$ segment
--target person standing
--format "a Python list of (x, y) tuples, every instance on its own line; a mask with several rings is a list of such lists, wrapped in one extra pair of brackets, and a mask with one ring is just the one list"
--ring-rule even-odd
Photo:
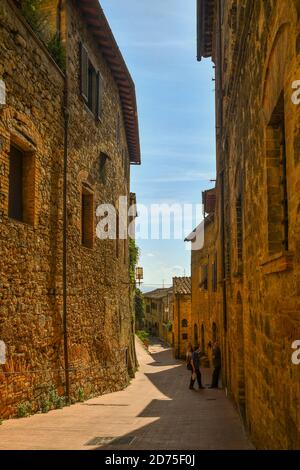
[(195, 348), (195, 350), (192, 355), (191, 366), (192, 364), (192, 373), (190, 383), (190, 390), (194, 390), (194, 385), (197, 378), (199, 389), (203, 389), (202, 383), (202, 379), (200, 367), (200, 347), (197, 345)]
[(213, 366), (214, 368), (212, 378), (212, 383), (210, 387), (211, 389), (218, 388), (219, 377), (221, 368), (221, 351), (218, 342), (216, 341), (213, 346), (212, 355)]
[(186, 362), (187, 368), (188, 370), (192, 370), (191, 362), (192, 360), (193, 348), (190, 342), (189, 344), (186, 353)]

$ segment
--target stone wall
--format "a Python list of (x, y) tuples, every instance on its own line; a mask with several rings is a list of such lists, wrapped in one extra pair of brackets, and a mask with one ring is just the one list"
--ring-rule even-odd
[[(7, 361), (0, 369), (0, 415), (5, 418), (15, 415), (22, 402), (30, 402), (32, 411), (37, 411), (52, 389), (60, 395), (65, 394), (63, 348), (62, 299), (62, 192), (64, 141), (64, 121), (63, 108), (65, 77), (55, 64), (44, 47), (14, 9), (11, 2), (4, 0), (0, 6), (0, 53), (1, 57), (0, 76), (5, 82), (7, 90), (7, 105), (0, 108), (0, 222), (1, 226), (0, 249), (0, 338), (7, 345)], [(81, 245), (81, 211), (82, 183), (86, 184), (93, 195), (94, 209), (101, 203), (117, 204), (119, 196), (129, 196), (129, 161), (120, 100), (117, 87), (109, 70), (73, 2), (67, 2), (66, 9), (67, 66), (69, 95), (68, 196), (67, 206), (68, 214), (67, 274), (68, 282), (68, 340), (70, 367), (71, 396), (76, 399), (120, 389), (128, 384), (128, 369), (133, 361), (133, 324), (131, 312), (127, 241), (100, 240), (94, 236), (92, 249)], [(19, 222), (8, 217), (9, 154), (12, 142), (29, 154), (34, 156), (31, 191), (34, 197), (34, 215), (32, 223)], [(84, 41), (91, 56), (104, 78), (103, 112), (101, 121), (96, 121), (81, 98), (79, 81), (79, 40)], [(101, 151), (108, 156), (104, 178), (100, 175), (99, 160)], [(92, 228), (95, 235), (98, 220), (94, 215)], [(120, 136), (115, 132), (120, 118)]]
[[(192, 310), (192, 323), (193, 333), (192, 345), (200, 345), (202, 351), (208, 358), (211, 362), (212, 349), (211, 346), (215, 340), (220, 339), (221, 321), (220, 317), (221, 307), (221, 303), (219, 287), (221, 279), (218, 269), (218, 264), (219, 260), (216, 253), (216, 235), (217, 225), (213, 218), (209, 218), (205, 224), (204, 231), (204, 244), (201, 250), (193, 249), (193, 244), (192, 242), (191, 261), (192, 299), (191, 312)], [(203, 274), (204, 266), (207, 266), (207, 281), (205, 285), (203, 283)], [(218, 271), (214, 276), (214, 269)]]
[[(299, 45), (300, 10), (298, 1), (286, 0), (279, 2), (226, 1), (224, 7), (222, 33), (222, 64), (218, 48), (217, 19), (215, 23), (215, 60), (217, 64), (217, 128), (220, 129), (220, 102), (223, 108), (223, 129), (218, 131), (217, 159), (218, 177), (217, 186), (219, 206), (217, 217), (221, 221), (222, 193), (222, 170), (224, 170), (225, 255), (226, 263), (227, 317), (222, 323), (222, 346), (225, 383), (240, 411), (256, 447), (271, 449), (295, 449), (300, 447), (300, 420), (299, 407), (300, 385), (300, 368), (291, 363), (292, 342), (300, 337), (300, 306), (299, 283), (300, 276), (299, 213), (299, 189), (300, 185), (299, 146), (300, 107), (292, 103), (292, 83), (300, 78)], [(284, 128), (285, 142), (278, 137), (281, 124)], [(219, 78), (219, 67), (221, 67), (222, 84)], [(218, 245), (221, 252), (221, 230)], [(286, 196), (283, 191), (286, 182)]]
[[(193, 332), (192, 324), (191, 305), (191, 295), (175, 294), (174, 297), (174, 309), (173, 332), (173, 337), (174, 341), (173, 345), (175, 357), (185, 359), (186, 354), (189, 343), (192, 342)], [(187, 326), (183, 326), (182, 320), (187, 320)]]

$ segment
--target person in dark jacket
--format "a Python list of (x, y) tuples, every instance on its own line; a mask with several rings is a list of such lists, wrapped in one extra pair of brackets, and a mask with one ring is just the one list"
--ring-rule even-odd
[(212, 383), (210, 387), (211, 389), (218, 388), (219, 377), (221, 368), (221, 351), (218, 342), (216, 341), (213, 346), (212, 354), (213, 366), (214, 368), (212, 378)]
[(200, 346), (196, 346), (194, 351), (192, 355), (191, 366), (192, 364), (192, 373), (190, 383), (190, 390), (194, 390), (194, 385), (197, 378), (199, 389), (203, 389), (202, 382), (201, 372), (200, 367), (200, 355), (201, 351), (199, 347)]

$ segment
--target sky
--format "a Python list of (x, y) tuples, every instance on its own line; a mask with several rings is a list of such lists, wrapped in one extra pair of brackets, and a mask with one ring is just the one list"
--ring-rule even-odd
[[(152, 204), (201, 204), (202, 191), (210, 188), (213, 184), (210, 180), (215, 178), (214, 72), (212, 62), (208, 59), (200, 62), (196, 61), (196, 0), (99, 0), (135, 83), (137, 98), (141, 146), (142, 166), (131, 166), (131, 191), (136, 192), (138, 203), (148, 207)], [(143, 290), (149, 290), (163, 286), (167, 287), (171, 285), (173, 276), (190, 275), (190, 250), (184, 239), (189, 233), (189, 228), (193, 228), (200, 222), (201, 214), (196, 218), (194, 210), (194, 218), (189, 217), (190, 227), (185, 228), (180, 239), (163, 240), (137, 239), (141, 254), (139, 265), (144, 268)]]

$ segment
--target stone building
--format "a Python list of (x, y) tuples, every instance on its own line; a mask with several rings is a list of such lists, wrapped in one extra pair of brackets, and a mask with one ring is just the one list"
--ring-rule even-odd
[(215, 207), (215, 188), (204, 192), (202, 199), (204, 214), (204, 221), (184, 240), (191, 243), (191, 297), (192, 339), (191, 341), (194, 346), (200, 345), (202, 353), (211, 360), (212, 346), (213, 342), (219, 339), (219, 322), (220, 296), (218, 290), (218, 278), (216, 245), (217, 235), (217, 224), (214, 217)]
[[(41, 408), (41, 403), (49, 403), (50, 392), (75, 399), (92, 396), (125, 387), (133, 367), (133, 335), (128, 258), (128, 239), (123, 239), (116, 216), (117, 239), (100, 240), (96, 235), (97, 218), (96, 209), (101, 203), (110, 203), (118, 208), (119, 196), (130, 197), (130, 164), (140, 164), (139, 134), (134, 84), (98, 1), (48, 0), (43, 3), (43, 14), (47, 15), (47, 40), (36, 33), (22, 14), (19, 1), (2, 0), (0, 4), (0, 76), (6, 87), (6, 104), (0, 106), (0, 339), (4, 342), (6, 350), (5, 364), (0, 365), (0, 417), (14, 416), (25, 402), (30, 402), (29, 410), (33, 412)], [(49, 53), (49, 37), (54, 40), (61, 57), (65, 54), (65, 66)]]
[(300, 367), (292, 363), (292, 343), (300, 338), (300, 226), (299, 222), (300, 162), (300, 107), (296, 81), (300, 79), (300, 2), (296, 0), (275, 1), (229, 0), (198, 0), (198, 60), (211, 56), (216, 66), (217, 194), (215, 218), (217, 222), (217, 240), (215, 248), (218, 261), (219, 288), (222, 304), (215, 314), (219, 319), (223, 364), (223, 382), (240, 411), (251, 437), (258, 448), (275, 449), (300, 449)]
[(185, 358), (186, 353), (189, 343), (192, 343), (193, 337), (193, 333), (191, 305), (191, 277), (175, 277), (173, 280), (173, 342), (174, 354), (176, 358)]
[(161, 288), (144, 294), (145, 306), (145, 328), (150, 334), (158, 337), (170, 344), (172, 344), (172, 315), (173, 317), (172, 306), (173, 288)]

